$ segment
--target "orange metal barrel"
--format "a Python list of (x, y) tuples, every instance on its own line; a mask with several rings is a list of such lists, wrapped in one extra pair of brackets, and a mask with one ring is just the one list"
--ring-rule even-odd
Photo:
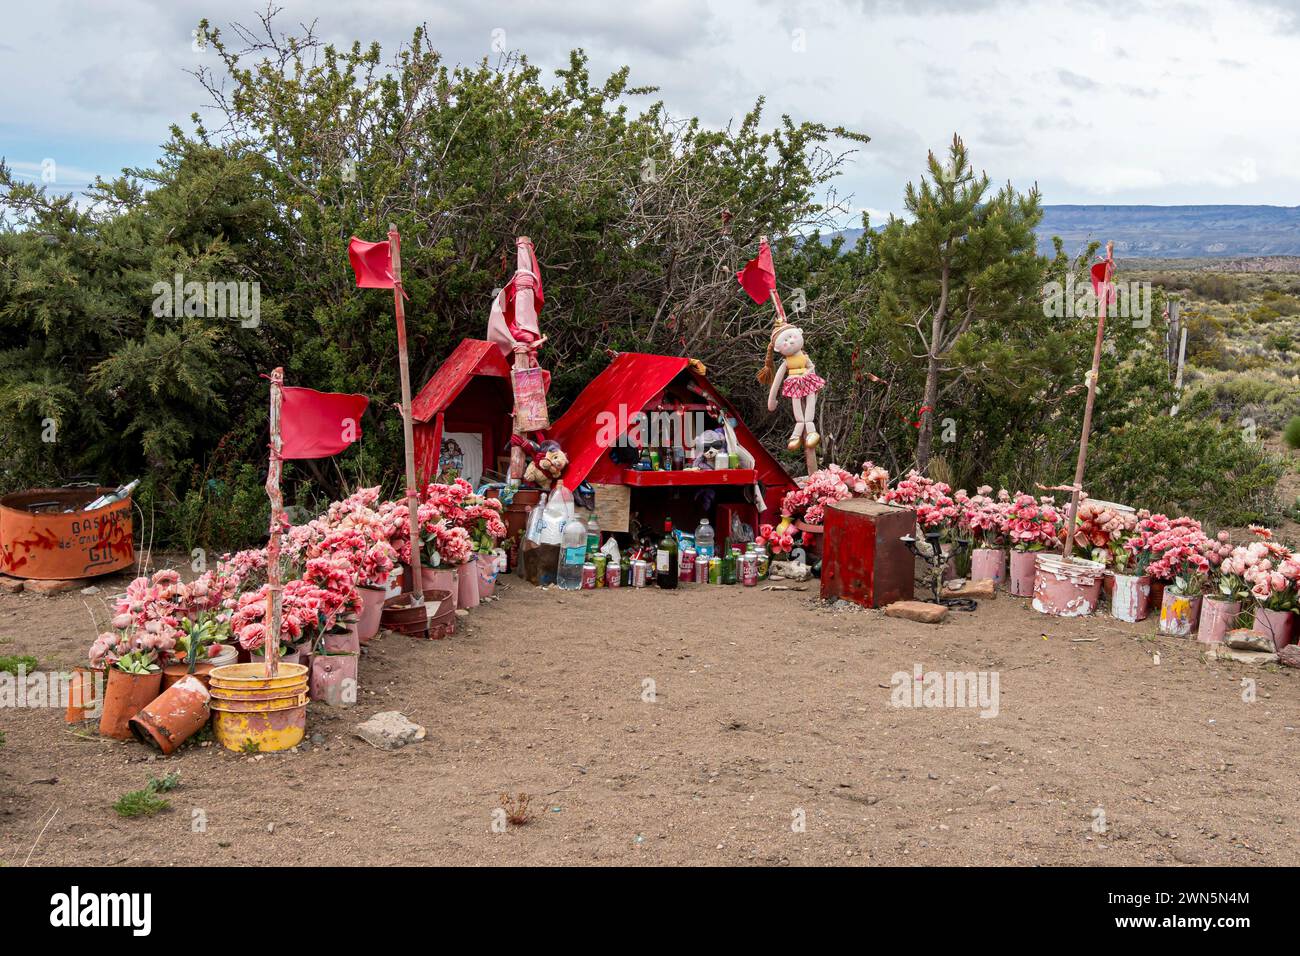
[(114, 572), (130, 566), (134, 563), (132, 505), (130, 498), (90, 512), (81, 510), (94, 499), (114, 488), (32, 489), (0, 497), (0, 573), (23, 578), (54, 580), (84, 578)]

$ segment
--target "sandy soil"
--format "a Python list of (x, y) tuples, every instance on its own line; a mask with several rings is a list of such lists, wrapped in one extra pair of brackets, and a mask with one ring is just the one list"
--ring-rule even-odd
[[(351, 711), (310, 706), (309, 739), (297, 754), (228, 755), (215, 746), (189, 746), (167, 761), (138, 744), (106, 741), (64, 725), (62, 710), (0, 710), (0, 864), (224, 864), (1143, 864), (1300, 864), (1300, 824), (1290, 811), (1297, 777), (1300, 673), (1206, 659), (1195, 642), (1158, 636), (1154, 624), (1046, 619), (1007, 595), (935, 628), (856, 608), (829, 609), (816, 600), (816, 582), (806, 593), (699, 587), (672, 592), (626, 590), (566, 593), (513, 584), (440, 643), (382, 634), (363, 658), (361, 704)], [(92, 633), (87, 604), (104, 613), (99, 597), (0, 595), (0, 655), (26, 652), (50, 669), (79, 663)], [(890, 676), (920, 663), (926, 670), (997, 671), (1000, 713), (984, 720), (973, 709), (891, 708)], [(428, 728), (428, 739), (391, 754), (377, 751), (350, 733), (360, 719), (395, 708)], [(170, 810), (150, 818), (119, 819), (110, 807), (117, 797), (172, 769), (182, 776)], [(530, 793), (534, 820), (499, 834), (490, 825), (501, 794)], [(1242, 701), (1242, 677), (1257, 680), (1257, 701)], [(206, 814), (206, 831), (193, 832), (194, 810)], [(643, 700), (646, 679), (654, 681), (654, 702)]]

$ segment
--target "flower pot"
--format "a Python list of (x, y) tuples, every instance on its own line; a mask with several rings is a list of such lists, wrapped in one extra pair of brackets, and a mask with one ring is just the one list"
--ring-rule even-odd
[(1146, 619), (1150, 612), (1151, 592), (1151, 578), (1146, 575), (1140, 576), (1116, 573), (1109, 576), (1113, 583), (1111, 599), (1111, 615), (1117, 619), (1132, 623), (1140, 622)]
[(1013, 550), (1010, 555), (1009, 589), (1013, 596), (1029, 597), (1033, 596), (1034, 582), (1036, 572), (1035, 563), (1037, 557), (1040, 552), (1021, 550)]
[(494, 594), (495, 581), (498, 573), (497, 568), (498, 557), (493, 553), (477, 553), (468, 568), (477, 568), (478, 576), (478, 592), (480, 599), (490, 597)]
[(103, 668), (83, 668), (79, 667), (74, 669), (70, 683), (65, 715), (65, 723), (76, 723), (98, 715), (104, 690), (105, 673)]
[(1155, 607), (1162, 606), (1163, 600), (1163, 595), (1168, 582), (1152, 579), (1151, 586), (1151, 607)]
[(422, 586), (425, 592), (432, 590), (449, 592), (453, 612), (458, 606), (458, 577), (456, 568), (450, 567), (422, 568), (421, 575)]
[(1198, 641), (1209, 644), (1221, 644), (1227, 631), (1234, 628), (1236, 619), (1240, 613), (1240, 602), (1217, 597), (1206, 597), (1203, 602), (1197, 636)]
[(361, 601), (361, 607), (358, 614), (357, 631), (359, 641), (363, 646), (377, 635), (380, 628), (383, 605), (386, 597), (386, 589), (363, 585), (358, 588)]
[(214, 714), (213, 725), (215, 738), (226, 749), (238, 752), (264, 752), (288, 750), (302, 742), (306, 724), (307, 694), (307, 667), (286, 663), (273, 678), (267, 678), (262, 664), (235, 664), (217, 668), (210, 674), (211, 708)]
[(326, 631), (322, 639), (323, 650), (325, 654), (358, 654), (360, 650), (360, 643), (356, 624), (351, 622), (340, 622), (336, 627)]
[(1275, 649), (1279, 651), (1294, 641), (1294, 627), (1295, 617), (1292, 611), (1276, 611), (1257, 606), (1255, 609), (1252, 630), (1270, 637), (1273, 641)]
[(186, 675), (172, 685), (131, 719), (130, 728), (137, 738), (158, 747), (164, 755), (170, 755), (186, 740), (206, 724), (210, 716), (208, 687), (194, 675)]
[(476, 607), (479, 602), (479, 591), (478, 586), (479, 576), (475, 563), (472, 561), (457, 568), (457, 584), (458, 588), (457, 601), (457, 607), (468, 609)]
[(1057, 554), (1039, 553), (1035, 562), (1035, 574), (1032, 607), (1041, 613), (1065, 617), (1083, 616), (1091, 613), (1098, 605), (1105, 566), (1097, 562), (1073, 558), (1065, 558)]
[(115, 667), (110, 667), (99, 728), (100, 735), (126, 741), (132, 737), (129, 720), (159, 695), (162, 676), (161, 671), (145, 674), (129, 674)]
[(1202, 602), (1202, 595), (1183, 595), (1170, 588), (1165, 588), (1162, 597), (1159, 627), (1161, 632), (1174, 636), (1183, 637), (1189, 636), (1197, 628)]
[(341, 654), (335, 655), (317, 654), (312, 657), (310, 692), (311, 700), (331, 707), (351, 707), (357, 700), (358, 656), (351, 654)]
[[(219, 654), (197, 662), (194, 674), (206, 688), (211, 670), (216, 667), (236, 663), (238, 658), (238, 648), (231, 645), (219, 645), (222, 649)], [(183, 660), (174, 660), (164, 666), (161, 689), (164, 692), (188, 674), (188, 664)]]
[(1007, 553), (1005, 549), (980, 547), (973, 550), (971, 554), (971, 568), (970, 577), (972, 581), (991, 579), (996, 587), (1005, 584), (1007, 577)]

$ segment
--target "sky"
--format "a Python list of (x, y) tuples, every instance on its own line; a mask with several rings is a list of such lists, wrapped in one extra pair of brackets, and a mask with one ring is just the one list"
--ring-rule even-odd
[[(1300, 0), (1135, 0), (1107, 6), (1050, 0), (657, 0), (544, 0), (504, 3), (493, 0), (279, 0), (283, 26), (314, 20), (320, 37), (342, 43), (379, 40), (390, 53), (424, 22), (448, 62), (475, 63), (502, 47), (522, 52), (546, 71), (566, 63), (569, 49), (583, 47), (596, 77), (627, 64), (633, 84), (657, 86), (669, 109), (721, 128), (764, 96), (772, 123), (782, 114), (851, 128), (873, 137), (852, 158), (837, 188), (876, 221), (901, 210), (904, 186), (923, 172), (927, 150), (944, 150), (955, 131), (964, 138), (977, 168), (1023, 189), (1038, 183), (1048, 204), (1300, 204), (1300, 125), (1295, 120), (1300, 79)], [(214, 52), (197, 49), (191, 33), (202, 16), (218, 26), (255, 22), (258, 0), (5, 0), (0, 46), (0, 155), (21, 176), (53, 178), (53, 189), (80, 191), (94, 177), (155, 161), (170, 126), (205, 108), (203, 92), (188, 70), (219, 65)]]

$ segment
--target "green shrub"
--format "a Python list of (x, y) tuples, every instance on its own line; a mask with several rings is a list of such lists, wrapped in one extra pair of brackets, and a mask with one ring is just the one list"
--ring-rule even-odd
[(1294, 416), (1289, 421), (1284, 432), (1284, 438), (1288, 446), (1293, 449), (1300, 448), (1300, 416)]
[(21, 667), (26, 673), (34, 672), (39, 664), (37, 658), (27, 655), (0, 657), (0, 672), (6, 672), (16, 675)]

